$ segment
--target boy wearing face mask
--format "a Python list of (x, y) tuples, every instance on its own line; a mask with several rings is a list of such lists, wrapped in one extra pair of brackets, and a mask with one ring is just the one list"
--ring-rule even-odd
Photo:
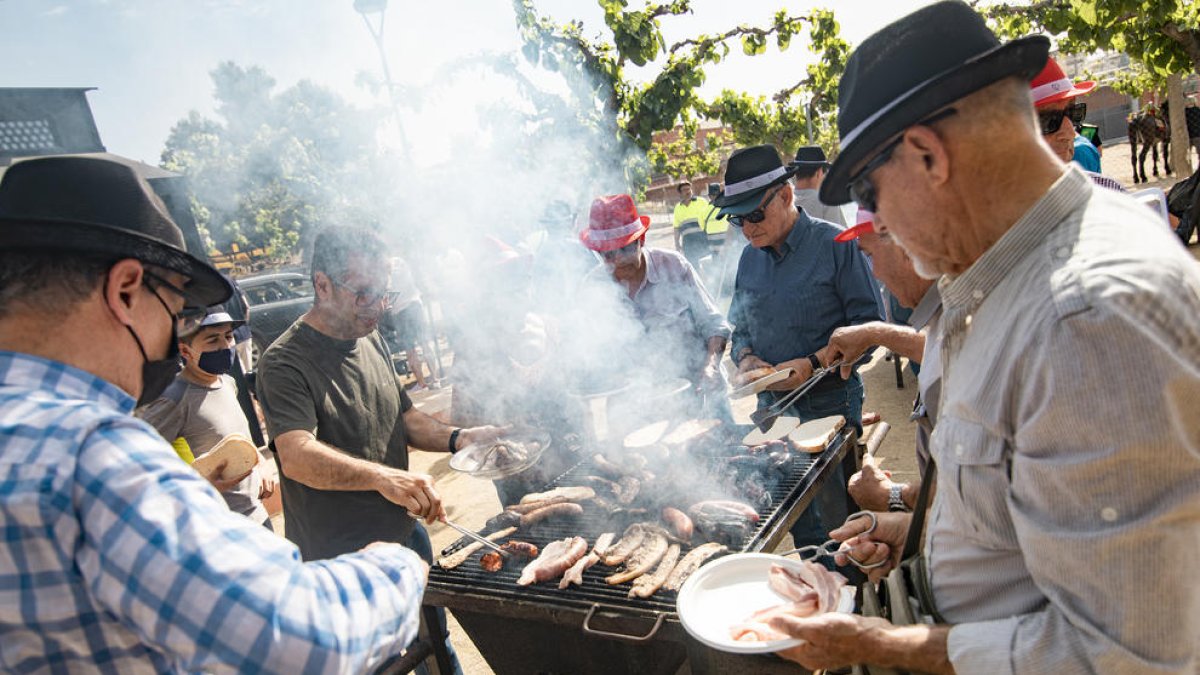
[[(196, 458), (203, 456), (225, 437), (234, 433), (250, 438), (248, 422), (237, 399), (237, 385), (229, 373), (236, 357), (233, 331), (243, 323), (223, 311), (210, 311), (195, 331), (179, 338), (179, 351), (184, 363), (182, 371), (157, 399), (138, 410), (136, 414), (154, 427), (169, 442), (182, 437)], [(248, 474), (228, 480), (215, 479), (209, 480), (225, 499), (230, 509), (270, 528), (270, 521), (262, 500), (274, 492), (276, 481), (267, 474), (261, 460)]]

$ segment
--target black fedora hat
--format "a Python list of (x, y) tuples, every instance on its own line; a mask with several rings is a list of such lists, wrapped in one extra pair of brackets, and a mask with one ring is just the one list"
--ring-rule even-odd
[(210, 265), (187, 253), (181, 231), (168, 215), (165, 207), (146, 181), (131, 168), (111, 160), (81, 157), (48, 157), (23, 161), (8, 167), (0, 181), (0, 248), (86, 253), (135, 259), (183, 274), (189, 278), (184, 288), (188, 306), (203, 307), (224, 303), (232, 295), (232, 286)]
[(775, 146), (767, 144), (738, 149), (729, 157), (725, 173), (725, 185), (723, 190), (711, 203), (720, 208), (719, 215), (739, 215), (752, 211), (757, 208), (765, 192), (773, 186), (785, 181), (796, 172), (796, 168), (784, 165)]
[(1001, 44), (980, 15), (960, 0), (945, 0), (911, 13), (870, 36), (850, 55), (839, 85), (839, 117), (840, 151), (820, 189), (821, 202), (840, 205), (851, 200), (848, 185), (852, 170), (889, 139), (950, 103), (1009, 76), (1017, 76), (1029, 81), (1043, 69), (1050, 50), (1048, 37), (1032, 36)]
[(800, 170), (822, 168), (829, 169), (831, 164), (827, 159), (825, 152), (820, 146), (811, 145), (800, 147), (797, 151), (794, 159), (791, 163), (792, 166)]

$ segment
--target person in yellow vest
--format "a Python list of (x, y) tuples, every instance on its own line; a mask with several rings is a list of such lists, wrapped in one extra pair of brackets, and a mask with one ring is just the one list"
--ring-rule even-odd
[(674, 209), (673, 218), (675, 248), (685, 256), (693, 266), (698, 267), (700, 259), (709, 253), (708, 241), (701, 225), (707, 218), (712, 208), (707, 200), (694, 196), (690, 183), (684, 182), (677, 186), (680, 200)]

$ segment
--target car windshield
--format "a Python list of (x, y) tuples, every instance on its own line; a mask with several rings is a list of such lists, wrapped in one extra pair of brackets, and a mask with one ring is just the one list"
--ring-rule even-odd
[(312, 297), (313, 289), (309, 279), (301, 276), (267, 280), (259, 283), (244, 282), (242, 287), (248, 302), (252, 306), (260, 305), (287, 300)]

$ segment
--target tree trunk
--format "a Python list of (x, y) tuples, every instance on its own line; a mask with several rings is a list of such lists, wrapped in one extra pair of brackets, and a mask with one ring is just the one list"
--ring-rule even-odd
[(1175, 176), (1180, 179), (1187, 177), (1193, 172), (1190, 162), (1190, 145), (1186, 122), (1185, 103), (1182, 91), (1182, 77), (1178, 74), (1172, 74), (1167, 77), (1168, 99), (1170, 106), (1170, 127), (1168, 131), (1171, 140), (1170, 159)]

